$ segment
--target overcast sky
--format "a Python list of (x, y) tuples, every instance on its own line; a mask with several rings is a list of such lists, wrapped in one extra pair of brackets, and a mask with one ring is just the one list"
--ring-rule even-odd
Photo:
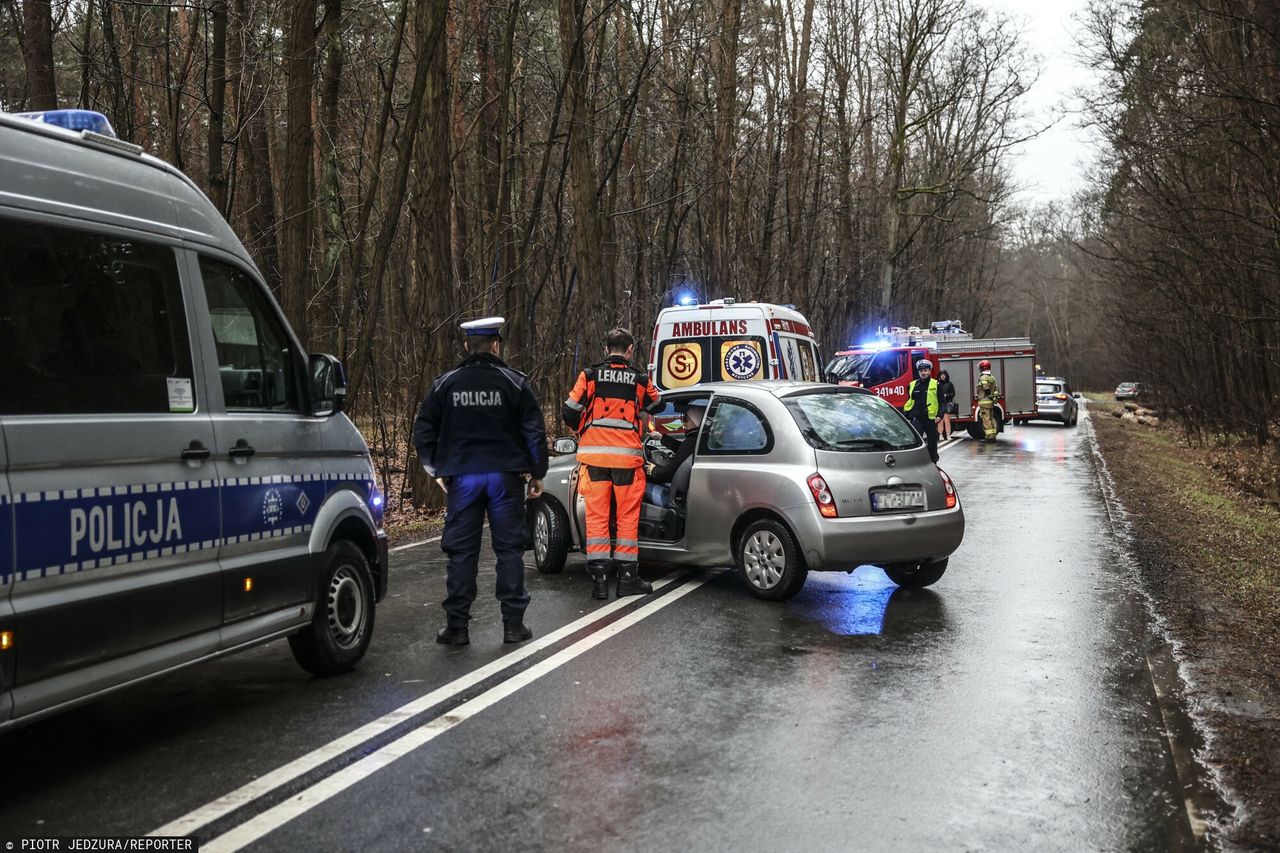
[(1082, 188), (1085, 170), (1092, 161), (1094, 144), (1078, 125), (1079, 104), (1073, 96), (1075, 90), (1089, 85), (1092, 72), (1078, 60), (1081, 25), (1076, 19), (1084, 10), (1087, 0), (971, 0), (977, 5), (1004, 12), (1024, 33), (1024, 41), (1030, 51), (1040, 56), (1041, 72), (1036, 83), (1026, 96), (1025, 108), (1034, 127), (1054, 124), (1038, 138), (1022, 145), (1013, 156), (1014, 176), (1022, 188), (1018, 200), (1028, 204), (1043, 204), (1053, 201), (1068, 201), (1073, 193)]

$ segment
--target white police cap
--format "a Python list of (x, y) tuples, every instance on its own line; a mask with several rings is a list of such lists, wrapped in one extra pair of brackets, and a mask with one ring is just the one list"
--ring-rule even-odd
[(467, 336), (488, 336), (501, 337), (501, 329), (505, 322), (505, 317), (496, 316), (461, 323), (460, 327)]

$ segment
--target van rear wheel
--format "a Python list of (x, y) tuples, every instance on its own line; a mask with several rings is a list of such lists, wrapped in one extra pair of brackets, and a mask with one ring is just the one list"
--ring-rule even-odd
[(353, 543), (343, 540), (334, 543), (327, 549), (312, 621), (307, 627), (289, 636), (289, 644), (296, 660), (303, 669), (318, 676), (329, 676), (349, 670), (364, 656), (373, 634), (375, 611), (375, 594), (368, 562), (363, 552)]

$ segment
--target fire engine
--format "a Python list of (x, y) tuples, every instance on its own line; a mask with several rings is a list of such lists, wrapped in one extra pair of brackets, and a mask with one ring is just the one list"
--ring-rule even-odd
[(1036, 414), (1036, 362), (1034, 345), (1028, 337), (1011, 337), (975, 339), (958, 320), (932, 322), (927, 329), (913, 326), (882, 329), (871, 341), (836, 354), (825, 370), (827, 381), (868, 388), (900, 409), (906, 403), (909, 384), (915, 378), (914, 363), (925, 357), (934, 365), (934, 378), (945, 369), (956, 389), (957, 414), (952, 417), (953, 427), (964, 428), (973, 438), (982, 438), (982, 428), (977, 422), (975, 391), (980, 372), (978, 362), (988, 359), (1002, 395), (995, 404), (999, 431), (1009, 424), (1033, 419)]

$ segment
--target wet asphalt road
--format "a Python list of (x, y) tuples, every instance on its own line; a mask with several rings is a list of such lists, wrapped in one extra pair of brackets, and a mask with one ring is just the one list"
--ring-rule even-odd
[[(503, 646), (498, 608), (482, 584), (469, 648), (445, 649), (432, 641), (442, 619), (443, 563), (435, 543), (393, 553), (393, 593), (379, 609), (374, 645), (357, 672), (329, 680), (312, 680), (295, 666), (283, 642), (175, 675), (0, 737), (0, 765), (8, 770), (0, 810), (0, 842), (21, 837), (193, 832), (205, 850), (1171, 850), (1196, 846), (1145, 658), (1157, 644), (1110, 529), (1084, 421), (1075, 429), (1042, 423), (1013, 428), (993, 446), (962, 439), (944, 449), (941, 463), (957, 483), (967, 514), (966, 538), (944, 578), (929, 591), (898, 591), (878, 569), (811, 575), (801, 595), (783, 604), (756, 601), (732, 573), (649, 567), (644, 574), (667, 584), (652, 597), (593, 603), (580, 556), (559, 576), (530, 575), (534, 644)], [(377, 729), (338, 746), (325, 746), (367, 723)], [(307, 768), (279, 770), (311, 753)], [(392, 720), (385, 716), (417, 699), (420, 703)]]

